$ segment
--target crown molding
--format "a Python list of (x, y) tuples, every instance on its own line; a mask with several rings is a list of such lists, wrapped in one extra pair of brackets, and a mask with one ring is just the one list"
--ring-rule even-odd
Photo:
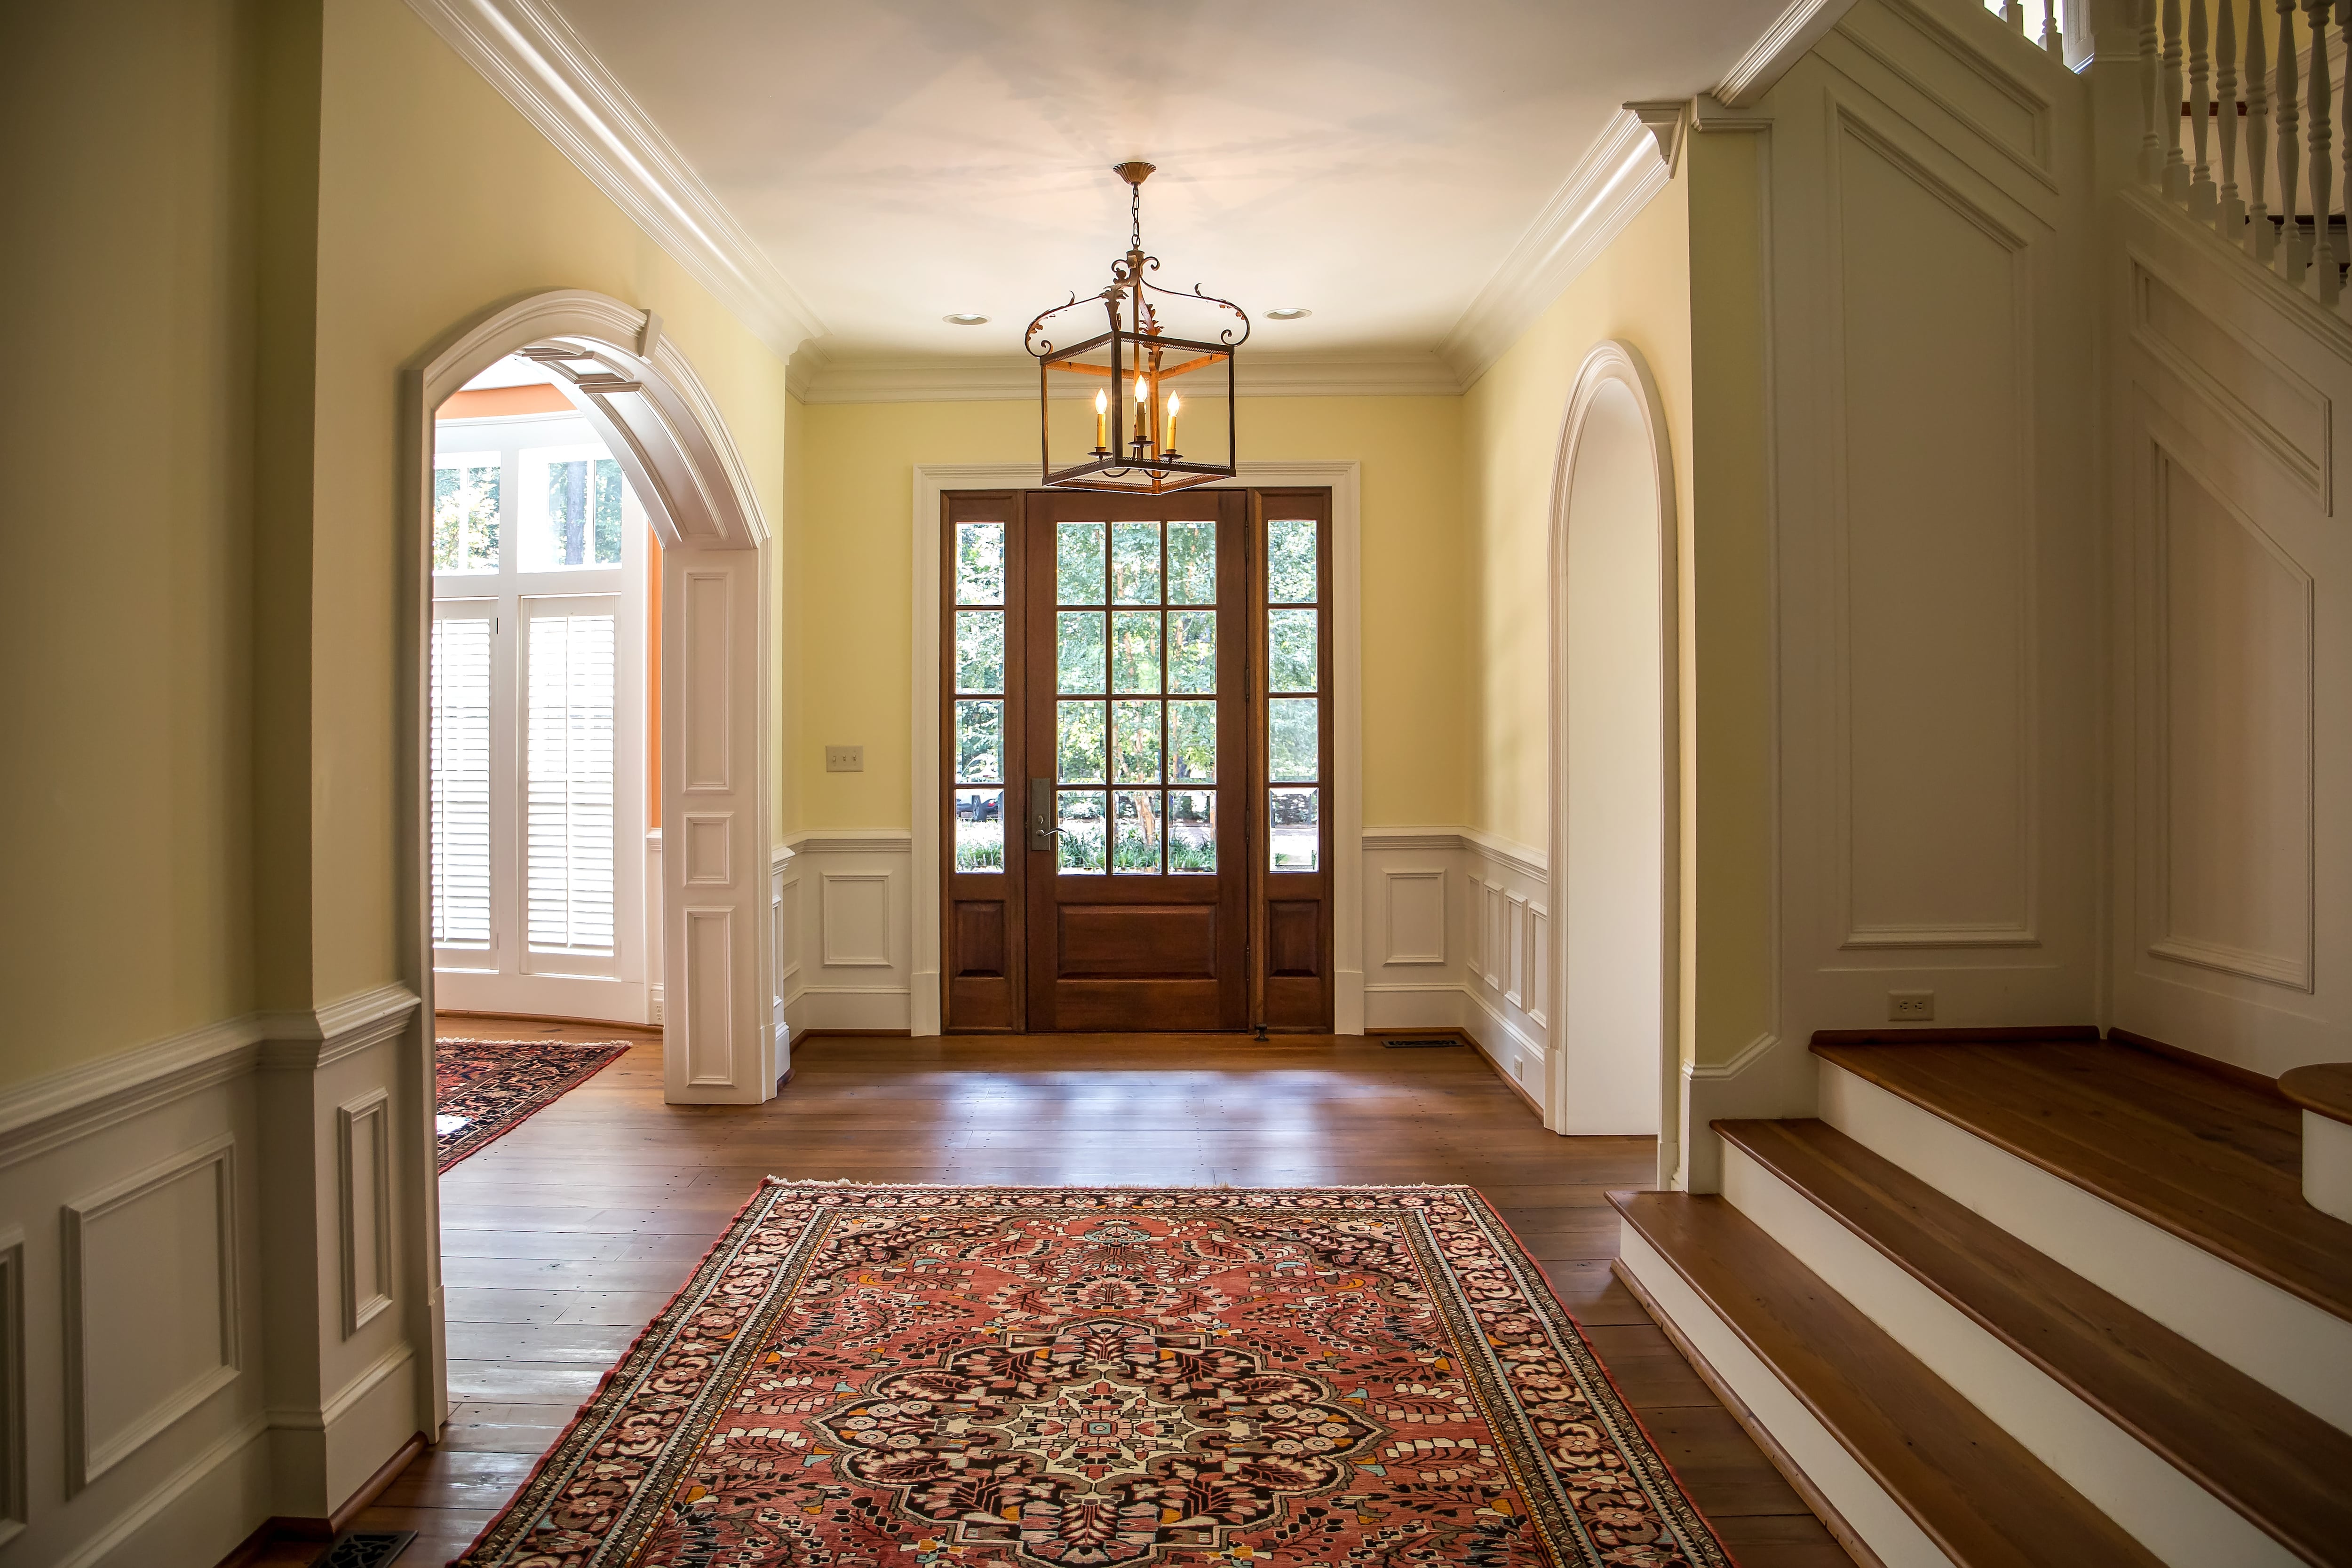
[(645, 112), (546, 0), (408, 0), (412, 9), (689, 274), (777, 353), (787, 361), (802, 342), (825, 330), (820, 318)]
[(1856, 0), (1793, 0), (1729, 69), (1713, 94), (1726, 108), (1741, 109), (1752, 106), (1850, 10)]
[(1668, 141), (1657, 122), (1658, 105), (1645, 104), (1621, 110), (1550, 197), (1447, 335), (1439, 350), (1465, 387), (1473, 384), (1631, 223), (1671, 179)]
[[(1030, 401), (1039, 395), (1036, 362), (1026, 356), (833, 359), (810, 347), (795, 355), (788, 368), (788, 389), (804, 403), (855, 403)], [(1386, 354), (1276, 355), (1243, 353), (1235, 369), (1236, 391), (1241, 397), (1458, 396), (1464, 386), (1449, 365), (1433, 354), (1402, 351)]]

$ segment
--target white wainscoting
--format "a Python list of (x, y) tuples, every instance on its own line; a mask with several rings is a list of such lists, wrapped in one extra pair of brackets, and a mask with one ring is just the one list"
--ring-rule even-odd
[(1552, 1104), (1548, 1026), (1550, 924), (1544, 852), (1462, 826), (1371, 828), (1364, 831), (1365, 1029), (1455, 1028), (1467, 1032), (1504, 1076), (1539, 1105)]
[(2109, 861), (2111, 1022), (2266, 1073), (2352, 1055), (2352, 731), (2340, 720), (2352, 680), (2352, 541), (2333, 482), (2336, 411), (2352, 404), (2352, 362), (2339, 321), (2273, 276), (2224, 252), (2183, 215), (2132, 193), (2120, 204), (2119, 253), (2132, 281), (2111, 387), (2116, 430), (2112, 508), (2111, 802), (2116, 847)]
[(420, 1222), (400, 1196), (431, 1155), (430, 1115), (415, 996), (395, 985), (310, 1012), (246, 1014), (0, 1092), (0, 1541), (8, 1561), (82, 1568), (209, 1568), (269, 1516), (326, 1517), (428, 1420), (412, 1326), (425, 1323), (421, 1281), (408, 1277)]
[(784, 1022), (793, 1036), (810, 1030), (906, 1030), (910, 1027), (913, 891), (910, 884), (913, 836), (898, 830), (821, 830), (788, 837), (775, 885), (779, 992)]

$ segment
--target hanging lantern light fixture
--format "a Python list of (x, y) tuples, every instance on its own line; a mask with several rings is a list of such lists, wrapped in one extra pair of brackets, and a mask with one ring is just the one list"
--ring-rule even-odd
[[(1024, 344), (1040, 364), (1040, 412), (1043, 482), (1049, 486), (1140, 494), (1163, 494), (1235, 476), (1234, 359), (1251, 331), (1249, 318), (1237, 305), (1201, 291), (1177, 292), (1146, 280), (1161, 264), (1143, 249), (1139, 227), (1140, 186), (1155, 165), (1129, 161), (1113, 169), (1131, 188), (1130, 248), (1111, 264), (1109, 286), (1083, 300), (1076, 297), (1039, 315), (1026, 329)], [(1098, 305), (1104, 311), (1105, 329), (1063, 347), (1060, 343), (1092, 324), (1087, 311)]]

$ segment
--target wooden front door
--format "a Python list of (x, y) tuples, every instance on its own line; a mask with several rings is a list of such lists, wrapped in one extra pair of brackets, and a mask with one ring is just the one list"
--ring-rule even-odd
[(1248, 1022), (1248, 773), (1246, 496), (1201, 491), (1157, 499), (1038, 491), (1024, 497), (1024, 825), (1029, 1028), (1037, 1030), (1199, 1030), (1241, 1029)]
[(1156, 499), (1062, 491), (954, 493), (945, 497), (941, 666), (943, 1025), (948, 1029), (1071, 1031), (1328, 1030), (1332, 1021), (1331, 821), (1322, 803), (1329, 775), (1329, 492), (1202, 490)]

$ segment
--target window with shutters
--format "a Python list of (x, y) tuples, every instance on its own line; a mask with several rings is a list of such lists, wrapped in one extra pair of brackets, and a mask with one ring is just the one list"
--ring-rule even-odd
[[(438, 1006), (648, 1022), (644, 890), (647, 841), (645, 677), (646, 569), (652, 546), (643, 512), (613, 457), (551, 386), (541, 413), (455, 420), (445, 404), (434, 471), (434, 612), (428, 646), (430, 905)], [(502, 387), (507, 405), (529, 402), (530, 387)]]

